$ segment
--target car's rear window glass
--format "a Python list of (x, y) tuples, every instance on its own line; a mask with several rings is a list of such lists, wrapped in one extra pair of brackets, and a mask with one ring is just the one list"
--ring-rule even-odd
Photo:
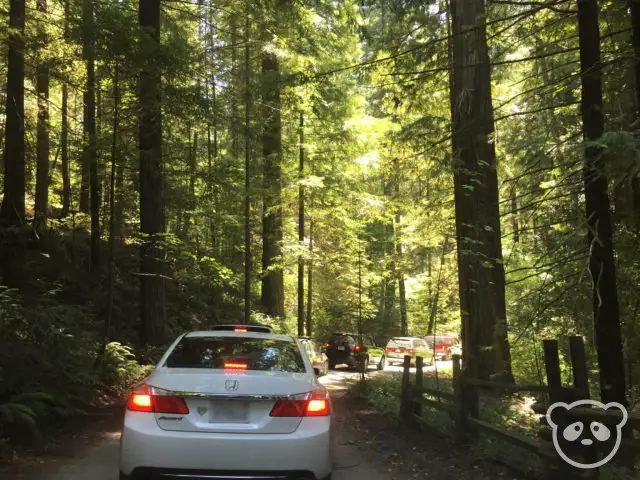
[(304, 372), (305, 368), (301, 353), (295, 343), (283, 340), (257, 338), (221, 337), (184, 337), (168, 356), (165, 366), (171, 368), (200, 368), (223, 369), (227, 367), (241, 365), (248, 370), (291, 372)]
[(389, 342), (389, 346), (411, 347), (411, 340), (399, 339), (391, 339)]
[(333, 343), (337, 346), (351, 346), (355, 345), (355, 340), (352, 336), (346, 335), (336, 335), (335, 337), (334, 335)]

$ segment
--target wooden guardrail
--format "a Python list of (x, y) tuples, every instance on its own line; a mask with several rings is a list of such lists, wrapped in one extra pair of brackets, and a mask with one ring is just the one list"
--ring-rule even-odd
[[(564, 462), (555, 450), (545, 416), (541, 418), (541, 428), (537, 439), (494, 425), (480, 418), (479, 411), (479, 396), (488, 391), (509, 393), (524, 392), (534, 392), (542, 395), (546, 404), (536, 409), (538, 413), (545, 413), (549, 404), (561, 401), (567, 403), (582, 399), (589, 399), (586, 359), (582, 337), (570, 337), (569, 342), (573, 376), (573, 387), (564, 387), (561, 382), (558, 343), (555, 339), (543, 341), (547, 379), (547, 385), (520, 385), (483, 379), (471, 378), (462, 367), (460, 356), (453, 356), (453, 392), (424, 386), (423, 369), (424, 362), (420, 356), (416, 358), (415, 380), (411, 382), (411, 357), (405, 356), (402, 380), (400, 416), (405, 423), (419, 426), (442, 436), (452, 438), (458, 445), (465, 446), (477, 441), (482, 433), (502, 440), (540, 456), (545, 467), (544, 477), (550, 479), (584, 478), (584, 470), (577, 469)], [(565, 414), (573, 419), (589, 422), (596, 421), (606, 424), (618, 424), (622, 417), (617, 412), (583, 408), (573, 408)], [(629, 412), (626, 433), (622, 442), (621, 457), (629, 464), (629, 455), (624, 456), (624, 451), (638, 451), (640, 441), (634, 438), (633, 430), (640, 430), (640, 414)], [(453, 420), (454, 429), (439, 429), (422, 414), (424, 406), (444, 412)], [(598, 478), (598, 469), (591, 469), (588, 478)], [(509, 465), (521, 471), (524, 465)], [(592, 463), (593, 459), (584, 458), (585, 463)]]

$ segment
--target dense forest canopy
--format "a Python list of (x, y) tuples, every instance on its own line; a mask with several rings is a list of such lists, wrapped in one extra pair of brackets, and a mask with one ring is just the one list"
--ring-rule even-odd
[[(238, 320), (267, 323), (280, 332), (311, 335), (323, 341), (336, 329), (371, 333), (381, 344), (394, 335), (460, 334), (466, 366), (476, 375), (544, 381), (541, 339), (585, 335), (595, 392), (615, 401), (637, 400), (640, 377), (640, 258), (639, 108), (640, 104), (640, 2), (605, 0), (405, 0), (263, 0), (252, 2), (225, 0), (4, 0), (1, 4), (2, 136), (2, 282), (0, 303), (0, 402), (30, 391), (59, 392), (71, 405), (88, 392), (108, 341), (135, 346), (139, 358), (150, 359), (180, 332)], [(57, 365), (70, 365), (65, 382), (57, 381)]]

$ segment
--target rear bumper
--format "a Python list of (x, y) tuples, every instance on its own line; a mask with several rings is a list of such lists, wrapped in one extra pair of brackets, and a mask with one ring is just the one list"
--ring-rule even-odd
[(324, 480), (330, 478), (330, 476), (325, 477), (325, 479), (317, 479), (311, 472), (305, 471), (278, 471), (266, 472), (244, 471), (222, 471), (200, 470), (167, 469), (149, 468), (140, 468), (134, 470), (131, 475), (121, 474), (120, 480), (186, 480), (192, 479), (223, 480), (250, 480)]
[(120, 445), (120, 472), (134, 480), (185, 478), (239, 478), (322, 479), (330, 475), (332, 463), (330, 417), (304, 418), (295, 432), (290, 434), (232, 434), (164, 431), (159, 428), (153, 415), (127, 412)]

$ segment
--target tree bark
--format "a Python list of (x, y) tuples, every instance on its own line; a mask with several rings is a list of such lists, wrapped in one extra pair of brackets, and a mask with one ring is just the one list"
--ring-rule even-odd
[[(63, 183), (62, 202), (61, 217), (66, 218), (69, 214), (71, 206), (71, 189), (69, 165), (69, 148), (68, 131), (69, 127), (68, 114), (68, 87), (66, 79), (63, 79), (62, 86), (61, 125), (61, 169)], [(69, 41), (69, 26), (70, 0), (64, 0), (64, 37), (65, 43)]]
[(307, 294), (306, 317), (306, 332), (307, 336), (312, 336), (313, 326), (313, 319), (312, 315), (313, 311), (312, 307), (313, 305), (313, 261), (312, 257), (313, 253), (314, 225), (313, 218), (311, 218), (309, 224), (309, 250), (310, 258), (307, 267)]
[(139, 0), (139, 19), (144, 60), (141, 68), (139, 86), (139, 101), (140, 195), (140, 226), (142, 235), (140, 276), (141, 296), (141, 339), (143, 344), (160, 345), (165, 341), (165, 299), (163, 245), (162, 245), (165, 222), (164, 213), (164, 185), (162, 155), (161, 88), (161, 72), (159, 64), (160, 34), (160, 19), (161, 15), (160, 0)]
[[(402, 259), (403, 255), (401, 239), (400, 225), (401, 221), (401, 212), (396, 207), (394, 231), (394, 236), (396, 252), (396, 260), (394, 263), (397, 275), (399, 295), (400, 317), (400, 328), (402, 336), (408, 336), (408, 325), (407, 308), (405, 282), (403, 268), (403, 263)], [(395, 199), (398, 203), (400, 192), (400, 172), (398, 158), (394, 159), (395, 181)]]
[(18, 287), (21, 283), (23, 264), (22, 260), (24, 251), (21, 239), (17, 237), (12, 227), (21, 227), (25, 220), (25, 151), (24, 126), (24, 56), (25, 0), (11, 0), (9, 10), (9, 22), (7, 72), (6, 103), (5, 114), (6, 118), (4, 154), (4, 193), (2, 205), (0, 209), (0, 226), (4, 227), (2, 243), (3, 250), (2, 269), (4, 284), (10, 287)]
[(280, 91), (280, 72), (279, 61), (276, 55), (269, 51), (263, 51), (262, 56), (262, 100), (264, 107), (264, 123), (262, 140), (263, 144), (264, 169), (263, 173), (264, 191), (262, 281), (262, 304), (265, 308), (267, 314), (272, 317), (284, 317), (284, 300), (283, 271), (281, 266), (283, 233), (282, 228), (281, 170), (282, 150), (281, 140)]
[[(304, 313), (304, 261), (302, 251), (304, 245), (305, 223), (305, 194), (303, 182), (304, 176), (304, 113), (300, 112), (300, 119), (299, 124), (300, 132), (299, 161), (299, 167), (298, 180), (299, 184), (298, 207), (298, 235), (299, 247), (301, 250), (298, 260), (298, 303), (297, 307), (298, 313), (298, 336), (304, 335), (305, 322)], [(311, 333), (307, 332), (308, 336)]]
[(251, 139), (251, 81), (250, 46), (249, 48), (250, 26), (249, 17), (247, 17), (245, 27), (245, 127), (245, 170), (244, 213), (244, 320), (245, 324), (250, 324), (251, 308), (251, 274), (252, 268), (251, 245)]
[(100, 200), (96, 140), (96, 110), (95, 89), (96, 85), (95, 74), (94, 21), (94, 11), (93, 0), (83, 0), (83, 55), (86, 66), (86, 85), (84, 95), (84, 107), (83, 124), (84, 136), (83, 169), (86, 164), (89, 170), (90, 202), (91, 228), (91, 243), (90, 264), (91, 278), (93, 286), (98, 281), (100, 257)]
[(8, 40), (6, 103), (5, 113), (6, 117), (4, 160), (5, 167), (4, 176), (4, 194), (2, 206), (2, 219), (7, 226), (19, 226), (23, 224), (25, 219), (25, 151), (24, 128), (24, 54), (25, 4), (24, 0), (10, 0), (9, 22), (10, 30)]
[(451, 11), (453, 27), (452, 48), (452, 111), (456, 228), (461, 311), (465, 360), (473, 376), (484, 378), (497, 375), (512, 379), (507, 333), (504, 270), (502, 262), (501, 235), (498, 205), (498, 187), (495, 150), (493, 139), (494, 132), (489, 63), (486, 33), (484, 0), (451, 0)]
[(37, 38), (38, 48), (38, 63), (36, 67), (36, 86), (38, 110), (37, 118), (36, 177), (35, 206), (34, 226), (37, 232), (45, 231), (47, 222), (49, 197), (49, 158), (50, 152), (49, 129), (49, 65), (43, 52), (47, 45), (48, 41), (44, 24), (47, 11), (47, 0), (37, 0), (36, 8), (41, 17), (38, 26)]
[(197, 155), (198, 133), (197, 128), (193, 135), (193, 143), (190, 142), (189, 150), (189, 179), (188, 206), (184, 216), (182, 231), (182, 236), (185, 240), (188, 234), (191, 220), (191, 216), (195, 209), (196, 205), (195, 188), (197, 168)]
[[(636, 123), (640, 123), (640, 0), (629, 0), (629, 5), (631, 17), (632, 37), (634, 52), (634, 69), (635, 79), (636, 101)], [(631, 187), (633, 210), (636, 228), (640, 230), (640, 173), (636, 172), (631, 181)]]
[(119, 112), (120, 104), (119, 79), (119, 67), (117, 58), (114, 66), (113, 91), (113, 108), (112, 131), (111, 160), (110, 183), (109, 208), (109, 239), (107, 285), (108, 290), (107, 313), (104, 335), (106, 344), (111, 337), (111, 329), (113, 309), (114, 285), (113, 276), (114, 258), (114, 243), (116, 231), (115, 224), (115, 212), (116, 178), (118, 143)]
[[(601, 397), (603, 402), (618, 402), (626, 406), (625, 377), (625, 370), (617, 293), (616, 272), (614, 257), (612, 225), (608, 192), (608, 181), (605, 175), (599, 147), (586, 143), (585, 148), (583, 174), (584, 179), (589, 252), (589, 269), (593, 284), (593, 303), (597, 353), (600, 373)], [(600, 54), (599, 10), (597, 0), (577, 0), (580, 50), (582, 93), (581, 108), (583, 124), (583, 135), (585, 142), (596, 142), (604, 133), (603, 96), (602, 89), (602, 66)]]

